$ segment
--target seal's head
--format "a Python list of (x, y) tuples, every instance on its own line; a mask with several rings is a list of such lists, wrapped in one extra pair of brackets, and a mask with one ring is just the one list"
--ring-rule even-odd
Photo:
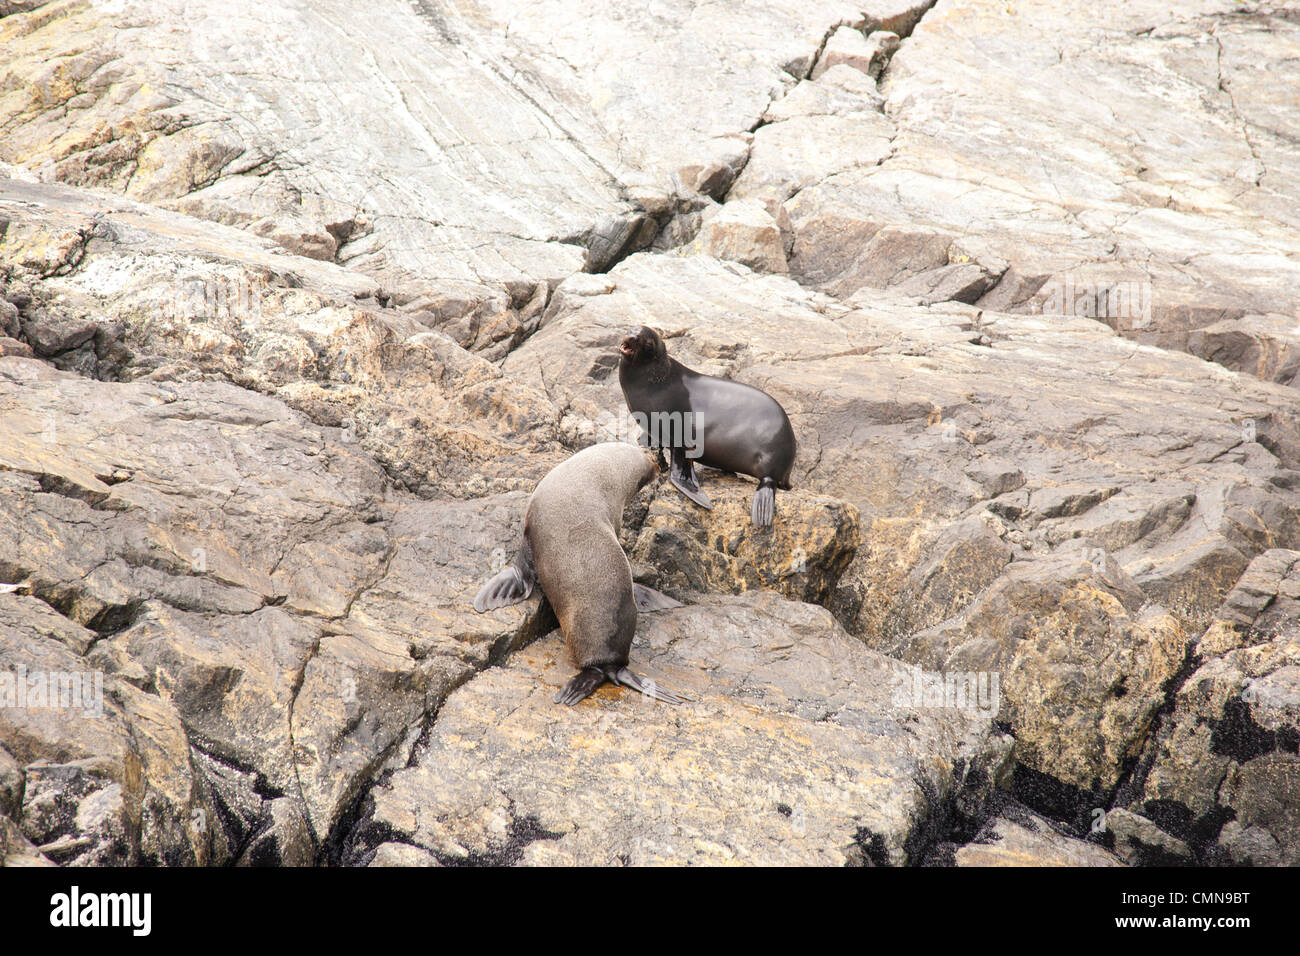
[(656, 364), (666, 359), (667, 351), (662, 339), (658, 333), (647, 326), (643, 326), (638, 332), (624, 338), (620, 346), (621, 362), (632, 365)]

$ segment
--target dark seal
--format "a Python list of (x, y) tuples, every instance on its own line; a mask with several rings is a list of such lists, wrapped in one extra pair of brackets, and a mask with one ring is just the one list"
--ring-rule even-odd
[(643, 326), (637, 334), (625, 338), (620, 347), (619, 379), (629, 412), (646, 417), (650, 447), (668, 448), (671, 454), (671, 482), (689, 498), (707, 509), (713, 507), (696, 480), (693, 463), (756, 478), (760, 482), (752, 504), (752, 522), (757, 527), (771, 526), (775, 512), (775, 488), (790, 489), (789, 478), (796, 454), (796, 438), (783, 406), (762, 390), (730, 380), (697, 373), (668, 356), (664, 341), (655, 330)]
[(655, 463), (635, 445), (612, 442), (589, 447), (552, 469), (535, 488), (526, 508), (522, 541), (513, 564), (484, 583), (473, 603), (479, 613), (527, 599), (538, 582), (555, 611), (572, 658), (580, 670), (555, 697), (556, 702), (573, 705), (587, 697), (607, 680), (669, 703), (681, 703), (682, 698), (664, 691), (627, 669), (638, 611), (655, 611), (682, 606), (674, 599), (632, 581), (631, 569), (617, 537), (626, 503), (659, 473)]

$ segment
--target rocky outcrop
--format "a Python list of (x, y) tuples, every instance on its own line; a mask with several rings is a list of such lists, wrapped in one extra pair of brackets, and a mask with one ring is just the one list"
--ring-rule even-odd
[(702, 485), (713, 502), (713, 511), (703, 511), (666, 483), (649, 507), (629, 555), (636, 569), (644, 568), (645, 583), (670, 591), (738, 593), (758, 588), (774, 590), (793, 600), (826, 603), (860, 543), (858, 511), (846, 502), (800, 492), (780, 492), (777, 505), (782, 519), (774, 528), (761, 531), (744, 522), (756, 485), (736, 479), (712, 481), (700, 470)]
[(987, 823), (970, 843), (956, 849), (952, 862), (959, 867), (1036, 867), (1123, 866), (1122, 861), (1102, 847), (1066, 835), (1041, 816), (1013, 804)]
[(0, 374), (6, 412), (0, 427), (0, 477), (7, 501), (0, 523), (0, 576), (17, 587), (2, 595), (5, 668), (95, 682), (103, 714), (51, 704), (0, 708), (5, 745), (25, 770), (19, 818), (28, 837), (57, 862), (266, 862), (260, 836), (270, 834), (281, 862), (313, 862), (349, 803), (384, 762), (404, 755), (448, 691), (536, 628), (536, 609), (515, 608), (476, 616), (468, 604), (490, 547), (517, 534), (516, 497), (436, 504), (395, 497), (381, 470), (334, 429), (327, 432), (276, 400), (224, 383), (102, 383), (52, 370), (33, 360), (9, 359)]
[(861, 158), (845, 148), (850, 140), (830, 123), (799, 137), (809, 178), (784, 177), (795, 238), (790, 271), (807, 282), (845, 296), (862, 286), (923, 293), (920, 276), (946, 277), (948, 296), (993, 310), (1084, 317), (1104, 322), (1137, 341), (1195, 353), (1282, 382), (1294, 380), (1293, 363), (1259, 358), (1261, 354), (1295, 354), (1300, 226), (1292, 200), (1300, 171), (1293, 148), (1297, 119), (1285, 92), (1295, 81), (1293, 58), (1300, 32), (1282, 9), (1195, 2), (1172, 10), (1161, 3), (1128, 3), (1101, 19), (1088, 4), (939, 2), (891, 60), (882, 84), (887, 151)]
[[(129, 4), (121, 15), (65, 0), (0, 25), (9, 63), (0, 109), (5, 138), (0, 158), (48, 181), (104, 188), (257, 233), (295, 254), (344, 263), (379, 280), (403, 307), (437, 316), (439, 323), (500, 322), (574, 271), (602, 267), (652, 240), (657, 227), (702, 198), (723, 196), (748, 157), (747, 134), (772, 100), (810, 72), (832, 24), (912, 23), (929, 2), (887, 2), (873, 16), (846, 2), (817, 7), (781, 0), (754, 11), (673, 2), (656, 4), (653, 16), (624, 17), (615, 9), (595, 11), (568, 2), (520, 3), (486, 0), (454, 9), (431, 3), (384, 3), (359, 21), (346, 3), (330, 2), (269, 13), (255, 4), (201, 8), (165, 0)], [(338, 97), (320, 97), (312, 91), (347, 87)], [(181, 17), (190, 29), (170, 28)]]
[[(7, 297), (18, 305), (26, 339), (58, 367), (96, 378), (162, 381), (221, 379), (280, 399), (375, 457), (396, 484), (423, 496), (464, 496), (529, 488), (564, 456), (554, 433), (558, 413), (541, 394), (514, 386), (495, 368), (408, 315), (381, 307), (375, 282), (340, 267), (286, 255), (245, 234), (125, 201), (94, 199), (61, 187), (40, 187), (0, 179), (0, 215), (13, 223), (0, 241), (0, 262), (9, 272)], [(77, 269), (67, 270), (68, 248), (75, 246)], [(60, 331), (69, 327), (79, 329), (79, 342)]]
[[(674, 355), (691, 366), (765, 387), (785, 404), (802, 442), (795, 483), (852, 504), (861, 515), (863, 544), (836, 584), (830, 607), (870, 645), (931, 670), (1000, 671), (1020, 760), (1072, 786), (1111, 792), (1146, 739), (1165, 684), (1180, 670), (1190, 643), (1255, 553), (1300, 534), (1300, 512), (1292, 485), (1296, 428), (1290, 391), (1258, 382), (1216, 386), (1223, 373), (1190, 358), (1127, 343), (1097, 323), (1047, 324), (1041, 319), (936, 307), (922, 311), (881, 294), (841, 303), (809, 294), (785, 278), (751, 276), (713, 260), (638, 256), (614, 268), (601, 295), (568, 296), (562, 285), (538, 332), (503, 363), (509, 376), (542, 389), (571, 412), (598, 422), (613, 416), (621, 399), (613, 366), (601, 360), (647, 314), (656, 314)], [(1177, 418), (1150, 432), (1170, 398), (1168, 382), (1193, 382)], [(688, 544), (644, 532), (638, 554), (676, 554)], [(710, 589), (737, 589), (705, 571), (702, 555), (676, 581), (711, 580)], [(688, 510), (701, 542), (710, 539), (712, 518)]]
[[(1295, 19), (1268, 7), (1067, 4), (886, 0), (869, 7), (768, 0), (751, 10), (664, 0), (605, 11), (565, 1), (379, 4), (362, 19), (336, 1), (283, 9), (136, 0), (113, 8), (59, 0), (0, 7), (0, 639), (0, 858), (15, 864), (903, 863), (1012, 864), (1295, 864), (1298, 848), (1295, 577), (1300, 546), (1300, 402), (1296, 391), (1300, 224), (1294, 215)], [(685, 606), (641, 619), (633, 662), (692, 702), (672, 710), (610, 686), (571, 711), (548, 702), (571, 668), (544, 598), (477, 616), (469, 599), (516, 552), (527, 494), (551, 467), (595, 440), (635, 440), (617, 381), (617, 342), (649, 323), (687, 366), (764, 388), (790, 412), (800, 451), (771, 531), (749, 524), (753, 481), (706, 471), (707, 512), (661, 480), (628, 505), (621, 538), (637, 580), (674, 594)]]
[(412, 764), (371, 792), (352, 852), (358, 863), (396, 841), (426, 850), (443, 863), (606, 864), (897, 864), (913, 861), (955, 801), (976, 814), (1006, 767), (1010, 741), (993, 730), (987, 715), (897, 705), (893, 691), (907, 682), (906, 668), (860, 646), (821, 608), (759, 594), (709, 600), (645, 619), (632, 653), (636, 668), (692, 700), (681, 706), (663, 705), (608, 686), (572, 720), (556, 724), (552, 697), (572, 672), (557, 633), (451, 695)]
[(1173, 699), (1173, 709), (1148, 755), (1149, 767), (1135, 809), (1160, 826), (1151, 838), (1135, 841), (1140, 856), (1158, 860), (1161, 852), (1178, 854), (1177, 842), (1190, 845), (1201, 858), (1237, 865), (1296, 865), (1300, 819), (1295, 808), (1300, 782), (1300, 552), (1273, 549), (1255, 558), (1195, 647), (1195, 667)]
[(1083, 790), (1112, 790), (1147, 736), (1166, 684), (1178, 673), (1186, 654), (1187, 640), (1179, 620), (1157, 605), (1147, 605), (1140, 590), (1113, 562), (1095, 566), (1078, 556), (1015, 563), (955, 622), (916, 633), (899, 649), (904, 657), (932, 670), (994, 671), (1000, 674), (1004, 705), (1000, 713), (1017, 739), (1017, 757), (1023, 766)]

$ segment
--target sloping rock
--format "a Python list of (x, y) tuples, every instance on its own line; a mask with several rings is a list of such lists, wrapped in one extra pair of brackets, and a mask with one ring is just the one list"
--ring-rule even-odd
[(715, 507), (705, 512), (665, 481), (648, 509), (628, 558), (646, 569), (644, 581), (661, 590), (685, 590), (712, 593), (738, 593), (757, 588), (775, 590), (793, 600), (825, 603), (859, 544), (859, 520), (856, 508), (841, 501), (800, 492), (779, 492), (775, 526), (760, 532), (747, 522), (755, 485), (734, 478), (709, 480), (709, 472), (698, 471), (703, 487)]
[(418, 309), (431, 304), (447, 318), (503, 311), (502, 302), (586, 268), (597, 271), (653, 239), (654, 219), (669, 220), (692, 192), (721, 198), (745, 162), (749, 144), (739, 138), (787, 86), (807, 76), (830, 31), (842, 23), (855, 29), (914, 20), (929, 3), (880, 3), (874, 16), (851, 4), (814, 5), (778, 0), (742, 10), (670, 0), (642, 17), (561, 2), (482, 0), (452, 8), (423, 3), (384, 5), (360, 19), (341, 1), (269, 12), (249, 3), (204, 7), (159, 0), (131, 7), (125, 22), (85, 3), (63, 2), (6, 17), (0, 32), (8, 57), (8, 78), (0, 92), (0, 124), (7, 130), (0, 158), (48, 181), (99, 187), (249, 230), (298, 255), (344, 262), (376, 278)]
[[(645, 321), (664, 332), (671, 354), (691, 367), (763, 387), (783, 403), (801, 440), (793, 484), (852, 504), (862, 516), (862, 543), (827, 603), (868, 645), (929, 669), (1000, 673), (1021, 761), (1069, 786), (1111, 792), (1141, 750), (1168, 681), (1178, 672), (1191, 641), (1255, 554), (1277, 542), (1300, 540), (1300, 500), (1294, 490), (1297, 404), (1286, 389), (1227, 374), (1195, 359), (1127, 343), (1099, 324), (936, 308), (920, 311), (886, 295), (860, 296), (849, 309), (780, 279), (705, 260), (638, 256), (621, 263), (593, 295), (558, 295), (537, 333), (502, 365), (511, 378), (541, 387), (569, 413), (560, 428), (581, 435), (613, 426), (622, 400), (615, 373), (616, 342)], [(712, 554), (649, 535), (636, 545), (643, 562), (653, 553), (698, 555), (656, 580), (671, 586), (736, 588), (737, 571)], [(1180, 388), (1177, 419), (1166, 415), (1171, 388)]]
[(972, 842), (961, 847), (955, 852), (955, 864), (960, 867), (1031, 866), (1035, 867), (1122, 866), (1123, 862), (1112, 853), (1099, 846), (1061, 834), (1047, 819), (1018, 807), (1011, 815), (1000, 815), (985, 826)]
[[(395, 840), (430, 851), (442, 861), (544, 864), (900, 864), (916, 858), (956, 803), (972, 810), (986, 800), (1007, 756), (1006, 742), (979, 713), (895, 706), (890, 687), (904, 682), (903, 669), (845, 635), (824, 610), (759, 593), (738, 598), (709, 598), (688, 607), (641, 617), (631, 659), (639, 672), (695, 699), (672, 708), (608, 686), (574, 709), (562, 709), (550, 699), (571, 673), (557, 632), (452, 694), (411, 767), (399, 771), (372, 792), (370, 815), (358, 831), (386, 844)], [(352, 851), (364, 859), (364, 838)]]
[[(1300, 501), (1293, 490), (1298, 454), (1296, 404), (1288, 390), (1225, 375), (1196, 359), (1129, 344), (1096, 323), (981, 313), (958, 306), (919, 310), (887, 295), (862, 296), (852, 310), (781, 279), (698, 257), (681, 259), (641, 255), (623, 262), (596, 288), (571, 296), (562, 284), (537, 333), (502, 364), (509, 378), (546, 392), (566, 412), (559, 429), (574, 442), (617, 427), (623, 400), (616, 380), (617, 341), (648, 321), (665, 333), (672, 354), (690, 367), (764, 387), (786, 406), (800, 440), (794, 484), (850, 502), (862, 513), (864, 545), (849, 573), (864, 584), (844, 597), (843, 615), (856, 633), (888, 632), (890, 607), (908, 575), (927, 561), (947, 528), (976, 516), (1022, 560), (1063, 547), (1112, 553), (1149, 599), (1190, 620), (1205, 623), (1255, 553), (1300, 537)], [(1164, 413), (1171, 399), (1180, 407), (1176, 419)], [(954, 588), (978, 594), (977, 580)]]
[[(539, 393), (513, 385), (490, 364), (465, 353), (454, 342), (405, 315), (379, 307), (373, 281), (336, 266), (281, 254), (243, 233), (121, 200), (98, 200), (62, 187), (36, 186), (0, 178), (0, 215), (13, 215), (15, 223), (0, 240), (0, 270), (12, 273), (5, 295), (20, 301), (24, 331), (73, 325), (94, 337), (77, 348), (70, 340), (53, 360), (55, 365), (99, 378), (174, 381), (218, 378), (280, 398), (373, 455), (400, 486), (420, 494), (458, 496), (529, 488), (564, 456), (554, 437), (558, 414)], [(80, 237), (77, 266), (56, 277), (49, 260), (60, 236)], [(469, 346), (498, 333), (476, 327), (463, 330)], [(47, 355), (53, 332), (31, 339), (39, 352)], [(508, 337), (521, 332), (514, 318), (497, 331)]]
[[(866, 164), (839, 146), (840, 132), (809, 126), (802, 140), (806, 160), (790, 162), (786, 179), (799, 190), (786, 205), (796, 233), (790, 271), (803, 281), (848, 297), (859, 287), (916, 289), (913, 276), (957, 258), (952, 243), (976, 239), (986, 275), (977, 286), (955, 283), (942, 294), (991, 309), (1099, 319), (1140, 342), (1191, 351), (1255, 374), (1277, 374), (1255, 354), (1294, 350), (1295, 302), (1300, 300), (1300, 223), (1292, 199), (1300, 172), (1295, 152), (1296, 114), (1283, 106), (1296, 83), (1300, 28), (1280, 9), (1231, 7), (1207, 0), (1171, 9), (1157, 2), (1124, 3), (1102, 18), (1086, 3), (939, 2), (893, 57), (882, 82), (890, 144), (888, 156)], [(1245, 315), (1282, 312), (1290, 319), (1280, 327), (1242, 321)], [(1260, 344), (1256, 349), (1225, 342), (1237, 329)], [(865, 41), (857, 38), (849, 57), (866, 58)]]
[[(1295, 555), (1300, 554), (1300, 408), (1297, 404), (1296, 21), (1280, 8), (1195, 4), (883, 0), (868, 7), (769, 0), (743, 6), (667, 0), (597, 9), (567, 0), (381, 4), (362, 18), (339, 0), (297, 7), (59, 0), (0, 4), (0, 682), (28, 669), (103, 681), (102, 716), (42, 704), (0, 708), (0, 857), (27, 863), (843, 862), (1064, 861), (1151, 863), (1296, 862)], [(640, 324), (657, 326), (686, 365), (765, 388), (791, 412), (800, 453), (773, 530), (755, 535), (747, 519), (752, 482), (709, 474), (716, 510), (704, 514), (663, 483), (628, 506), (621, 538), (639, 580), (672, 590), (690, 606), (644, 618), (635, 661), (699, 702), (670, 712), (611, 688), (561, 714), (548, 701), (568, 669), (543, 599), (477, 616), (469, 598), (516, 551), (526, 495), (551, 466), (594, 440), (625, 438), (615, 345)], [(997, 785), (1053, 820), (1010, 810)]]
[(1142, 792), (1142, 813), (1210, 859), (1240, 865), (1296, 865), (1300, 830), (1300, 606), (1300, 552), (1273, 549), (1255, 558), (1197, 645), (1197, 667), (1177, 691), (1172, 712), (1153, 747), (1150, 769)]
[(61, 862), (221, 862), (251, 855), (261, 861), (312, 863), (345, 809), (388, 758), (404, 756), (447, 692), (541, 626), (538, 607), (524, 606), (476, 616), (468, 605), (495, 547), (518, 540), (518, 500), (438, 503), (394, 496), (376, 465), (277, 401), (222, 383), (100, 383), (63, 373), (31, 360), (5, 359), (0, 367), (0, 480), (7, 504), (0, 514), (0, 579), (21, 591), (0, 596), (15, 615), (0, 644), (7, 669), (102, 672), (111, 693), (103, 721), (70, 720), (61, 712), (1, 710), (4, 741), (26, 776), (19, 823), (45, 854)]

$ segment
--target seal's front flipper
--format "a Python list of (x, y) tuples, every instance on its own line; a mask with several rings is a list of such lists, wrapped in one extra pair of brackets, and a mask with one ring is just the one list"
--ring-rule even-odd
[(693, 480), (687, 481), (673, 473), (670, 480), (686, 497), (707, 510), (712, 510), (712, 504), (708, 497)]
[(658, 688), (654, 680), (647, 680), (640, 677), (626, 668), (621, 668), (609, 678), (614, 682), (660, 701), (674, 705), (686, 702), (689, 699), (681, 697)]
[(524, 601), (531, 595), (536, 581), (536, 574), (530, 542), (525, 534), (513, 564), (487, 581), (476, 595), (473, 606), (478, 613)]
[(638, 584), (633, 584), (633, 591), (634, 601), (639, 612), (651, 612), (681, 607), (681, 603), (654, 589)]
[(607, 680), (605, 672), (595, 667), (588, 667), (578, 673), (553, 698), (554, 702), (572, 706), (589, 696)]
[(761, 528), (771, 526), (775, 515), (775, 482), (770, 478), (763, 478), (753, 500), (751, 517), (754, 525)]
[(674, 448), (672, 452), (672, 468), (669, 481), (691, 500), (708, 510), (712, 510), (712, 504), (707, 496), (700, 488), (695, 476), (693, 462), (686, 458), (684, 448)]

